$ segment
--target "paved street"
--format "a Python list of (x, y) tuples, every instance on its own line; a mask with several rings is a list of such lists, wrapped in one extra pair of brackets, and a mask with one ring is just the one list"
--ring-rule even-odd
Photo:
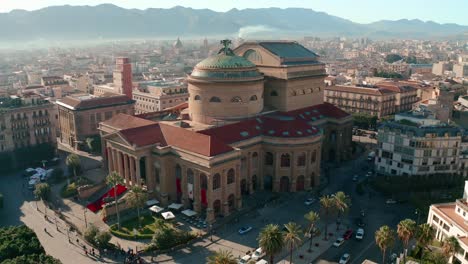
[[(328, 241), (323, 241), (322, 237), (314, 239), (314, 244), (319, 243), (319, 248), (314, 247), (314, 253), (307, 253), (308, 242), (294, 253), (294, 263), (337, 263), (341, 255), (347, 252), (352, 254), (351, 263), (360, 263), (367, 258), (378, 262), (381, 258), (381, 254), (374, 242), (374, 231), (383, 224), (389, 224), (394, 228), (399, 221), (407, 216), (412, 216), (412, 209), (407, 206), (398, 204), (390, 205), (385, 204), (385, 197), (366, 189), (366, 195), (360, 196), (355, 192), (356, 183), (351, 180), (356, 173), (363, 180), (367, 171), (361, 168), (369, 165), (366, 160), (367, 155), (363, 154), (358, 160), (346, 163), (339, 168), (330, 168), (330, 183), (321, 194), (331, 194), (342, 189), (353, 198), (350, 213), (343, 218), (341, 229), (337, 233), (334, 221), (329, 226), (329, 232), (334, 234)], [(261, 208), (239, 218), (237, 222), (231, 223), (220, 228), (213, 237), (213, 242), (208, 239), (202, 240), (185, 249), (168, 254), (161, 254), (154, 259), (162, 263), (204, 263), (206, 257), (221, 248), (231, 250), (235, 256), (242, 256), (248, 251), (252, 251), (258, 247), (257, 239), (259, 231), (266, 223), (276, 223), (282, 225), (290, 221), (294, 221), (305, 227), (307, 223), (303, 217), (309, 210), (319, 211), (319, 202), (309, 206), (304, 205), (304, 200), (311, 195), (307, 193), (281, 194), (280, 199), (272, 202)], [(31, 191), (27, 190), (23, 185), (26, 181), (18, 172), (0, 177), (0, 191), (5, 195), (5, 208), (0, 211), (0, 225), (13, 225), (24, 223), (35, 230), (48, 253), (60, 259), (65, 263), (86, 263), (107, 262), (111, 260), (94, 260), (84, 255), (81, 245), (69, 244), (64, 222), (59, 222), (60, 232), (56, 231), (54, 220), (46, 221), (43, 216), (44, 208), (43, 203), (38, 203), (40, 211), (36, 210)], [(344, 232), (347, 226), (355, 229), (354, 220), (360, 213), (361, 209), (365, 210), (366, 233), (362, 242), (351, 239), (339, 248), (330, 247), (334, 240)], [(63, 206), (67, 209), (64, 213), (68, 218), (75, 219), (80, 227), (84, 224), (81, 213), (81, 206), (65, 199)], [(275, 258), (282, 263), (288, 263), (288, 252), (285, 250)], [(244, 235), (236, 233), (240, 227), (249, 225), (253, 227), (252, 231)], [(91, 220), (94, 216), (90, 213), (87, 213)], [(319, 227), (323, 230), (323, 221)], [(47, 227), (48, 234), (43, 231)]]

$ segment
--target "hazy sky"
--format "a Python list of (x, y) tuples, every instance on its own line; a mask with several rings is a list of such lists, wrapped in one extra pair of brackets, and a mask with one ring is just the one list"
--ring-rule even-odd
[(94, 0), (0, 0), (0, 12), (7, 12), (13, 9), (20, 9), (33, 10), (55, 5), (95, 5), (103, 3), (112, 3), (122, 7), (144, 9), (149, 7), (160, 8), (169, 8), (178, 5), (199, 9), (206, 8), (218, 11), (226, 11), (232, 8), (244, 9), (247, 8), (278, 7), (282, 8), (291, 7), (303, 7), (325, 12), (337, 16), (349, 19), (355, 22), (366, 23), (384, 19), (395, 20), (405, 18), (412, 19), (417, 18), (425, 21), (430, 20), (441, 23), (455, 23), (468, 25), (468, 0), (411, 0), (178, 0)]

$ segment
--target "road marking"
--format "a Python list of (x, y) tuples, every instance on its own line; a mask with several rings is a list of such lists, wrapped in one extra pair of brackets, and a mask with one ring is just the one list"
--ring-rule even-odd
[(360, 259), (369, 248), (375, 244), (375, 242), (373, 241), (362, 251), (361, 251), (360, 255), (359, 255), (355, 258), (354, 259), (350, 264), (356, 263), (355, 262), (359, 259)]

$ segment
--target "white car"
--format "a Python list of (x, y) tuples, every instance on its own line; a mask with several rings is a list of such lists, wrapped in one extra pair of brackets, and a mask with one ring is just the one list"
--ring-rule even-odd
[(361, 228), (359, 228), (356, 232), (355, 238), (358, 240), (362, 240), (364, 235), (364, 230)]
[(247, 233), (251, 231), (252, 229), (252, 227), (251, 226), (247, 226), (245, 227), (241, 227), (238, 231), (239, 234), (242, 235)]
[(40, 181), (39, 179), (31, 179), (28, 183), (28, 189), (30, 190), (34, 190), (37, 183), (41, 182)]
[(308, 206), (314, 203), (316, 200), (315, 198), (309, 198), (303, 203)]
[(358, 181), (358, 175), (354, 175), (352, 179), (354, 182)]
[(337, 239), (333, 244), (334, 247), (340, 247), (345, 241), (345, 239), (341, 237)]
[(260, 259), (261, 259), (264, 254), (263, 250), (261, 249), (263, 248), (258, 248), (252, 253), (251, 258), (251, 259), (256, 261)]
[(239, 258), (238, 264), (247, 264), (251, 258), (251, 257), (250, 255), (247, 255), (243, 256), (240, 260)]
[(387, 199), (386, 202), (386, 204), (396, 204), (396, 201), (393, 199)]
[(350, 254), (346, 253), (340, 258), (339, 263), (340, 264), (345, 264), (349, 263), (350, 258)]
[(366, 175), (366, 177), (368, 177), (372, 176), (372, 172), (370, 171), (368, 171)]

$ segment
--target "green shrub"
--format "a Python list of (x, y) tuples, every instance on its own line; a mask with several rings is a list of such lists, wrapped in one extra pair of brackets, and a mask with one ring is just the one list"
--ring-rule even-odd
[(63, 198), (67, 198), (72, 197), (76, 195), (77, 195), (77, 184), (74, 182), (73, 182), (68, 185), (64, 185), (64, 186), (61, 191), (61, 195)]
[(103, 231), (97, 233), (94, 240), (96, 244), (99, 248), (107, 248), (109, 244), (109, 242), (112, 236), (111, 235), (108, 231)]
[(85, 240), (89, 242), (90, 243), (95, 244), (95, 239), (98, 233), (99, 233), (99, 229), (95, 226), (92, 224), (90, 224), (88, 228), (85, 231), (84, 236)]

